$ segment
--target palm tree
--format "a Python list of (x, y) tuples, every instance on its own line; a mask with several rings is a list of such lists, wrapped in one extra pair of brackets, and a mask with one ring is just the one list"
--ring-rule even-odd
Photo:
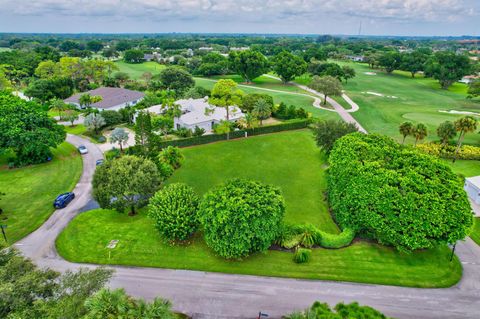
[(88, 93), (84, 93), (86, 94), (82, 94), (79, 99), (79, 103), (81, 107), (89, 107), (92, 103), (92, 96)]
[(59, 115), (59, 118), (61, 118), (62, 114), (62, 112), (68, 109), (68, 105), (63, 101), (59, 99), (55, 99), (52, 103), (50, 107), (51, 110), (58, 111)]
[(124, 144), (128, 141), (129, 135), (129, 134), (125, 129), (118, 127), (112, 131), (110, 138), (111, 143), (118, 143), (120, 147), (120, 152), (124, 153), (123, 152), (123, 144)]
[(402, 145), (403, 144), (404, 144), (406, 137), (412, 135), (414, 130), (414, 127), (412, 123), (410, 122), (404, 122), (399, 126), (399, 130), (403, 137)]
[(416, 145), (419, 140), (423, 140), (428, 134), (427, 127), (422, 123), (420, 123), (416, 125), (413, 132), (413, 136), (415, 137), (415, 144), (413, 145), (417, 146)]
[(446, 121), (442, 123), (441, 123), (439, 127), (437, 129), (437, 135), (440, 139), (442, 143), (442, 148), (444, 148), (449, 141), (457, 135), (454, 123), (450, 121)]
[(260, 124), (262, 127), (263, 123), (263, 120), (268, 118), (271, 114), (271, 107), (269, 103), (264, 99), (259, 99), (255, 104), (253, 109), (252, 112), (253, 115), (260, 120)]
[(458, 153), (459, 152), (463, 142), (466, 133), (473, 132), (477, 129), (478, 122), (477, 121), (474, 117), (470, 116), (466, 116), (464, 117), (459, 119), (454, 122), (455, 128), (457, 132), (460, 132), (459, 138), (457, 144), (457, 146), (453, 160), (453, 163), (455, 163)]
[(245, 114), (244, 118), (239, 121), (242, 127), (247, 129), (251, 129), (257, 127), (258, 125), (258, 119), (250, 113), (246, 113), (248, 114)]

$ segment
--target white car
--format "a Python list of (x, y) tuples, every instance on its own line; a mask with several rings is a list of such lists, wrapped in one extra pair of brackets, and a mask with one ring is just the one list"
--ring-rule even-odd
[(83, 145), (82, 145), (78, 147), (78, 151), (81, 152), (79, 153), (83, 155), (88, 153), (88, 149)]

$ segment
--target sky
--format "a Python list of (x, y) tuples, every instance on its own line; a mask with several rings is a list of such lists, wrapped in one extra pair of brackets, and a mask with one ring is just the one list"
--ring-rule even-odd
[(90, 33), (236, 33), (325, 34), (431, 36), (480, 35), (480, 0), (68, 0), (0, 0), (0, 32)]

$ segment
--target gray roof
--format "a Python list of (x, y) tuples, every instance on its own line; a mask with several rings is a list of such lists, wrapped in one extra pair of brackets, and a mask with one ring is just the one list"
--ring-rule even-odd
[(110, 87), (102, 87), (86, 92), (76, 94), (64, 100), (67, 103), (74, 103), (79, 104), (79, 100), (81, 95), (89, 93), (92, 96), (102, 96), (102, 101), (93, 104), (90, 106), (97, 108), (106, 109), (123, 104), (128, 103), (139, 100), (145, 96), (145, 94), (141, 92), (126, 89), (122, 88)]

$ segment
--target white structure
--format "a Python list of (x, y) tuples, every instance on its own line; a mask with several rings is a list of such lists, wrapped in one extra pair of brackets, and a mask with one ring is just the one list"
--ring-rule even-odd
[(480, 205), (480, 176), (476, 176), (474, 177), (466, 178), (464, 188), (471, 200), (475, 203)]
[[(176, 101), (175, 103), (180, 106), (182, 112), (181, 116), (174, 119), (174, 129), (185, 128), (193, 130), (197, 127), (202, 128), (208, 133), (212, 131), (214, 126), (221, 121), (225, 121), (227, 117), (225, 108), (216, 107), (208, 103), (208, 97), (197, 99), (185, 99)], [(229, 106), (229, 122), (235, 122), (243, 118), (245, 116), (237, 106)], [(161, 105), (155, 105), (145, 110), (155, 114), (160, 114), (164, 111)]]

